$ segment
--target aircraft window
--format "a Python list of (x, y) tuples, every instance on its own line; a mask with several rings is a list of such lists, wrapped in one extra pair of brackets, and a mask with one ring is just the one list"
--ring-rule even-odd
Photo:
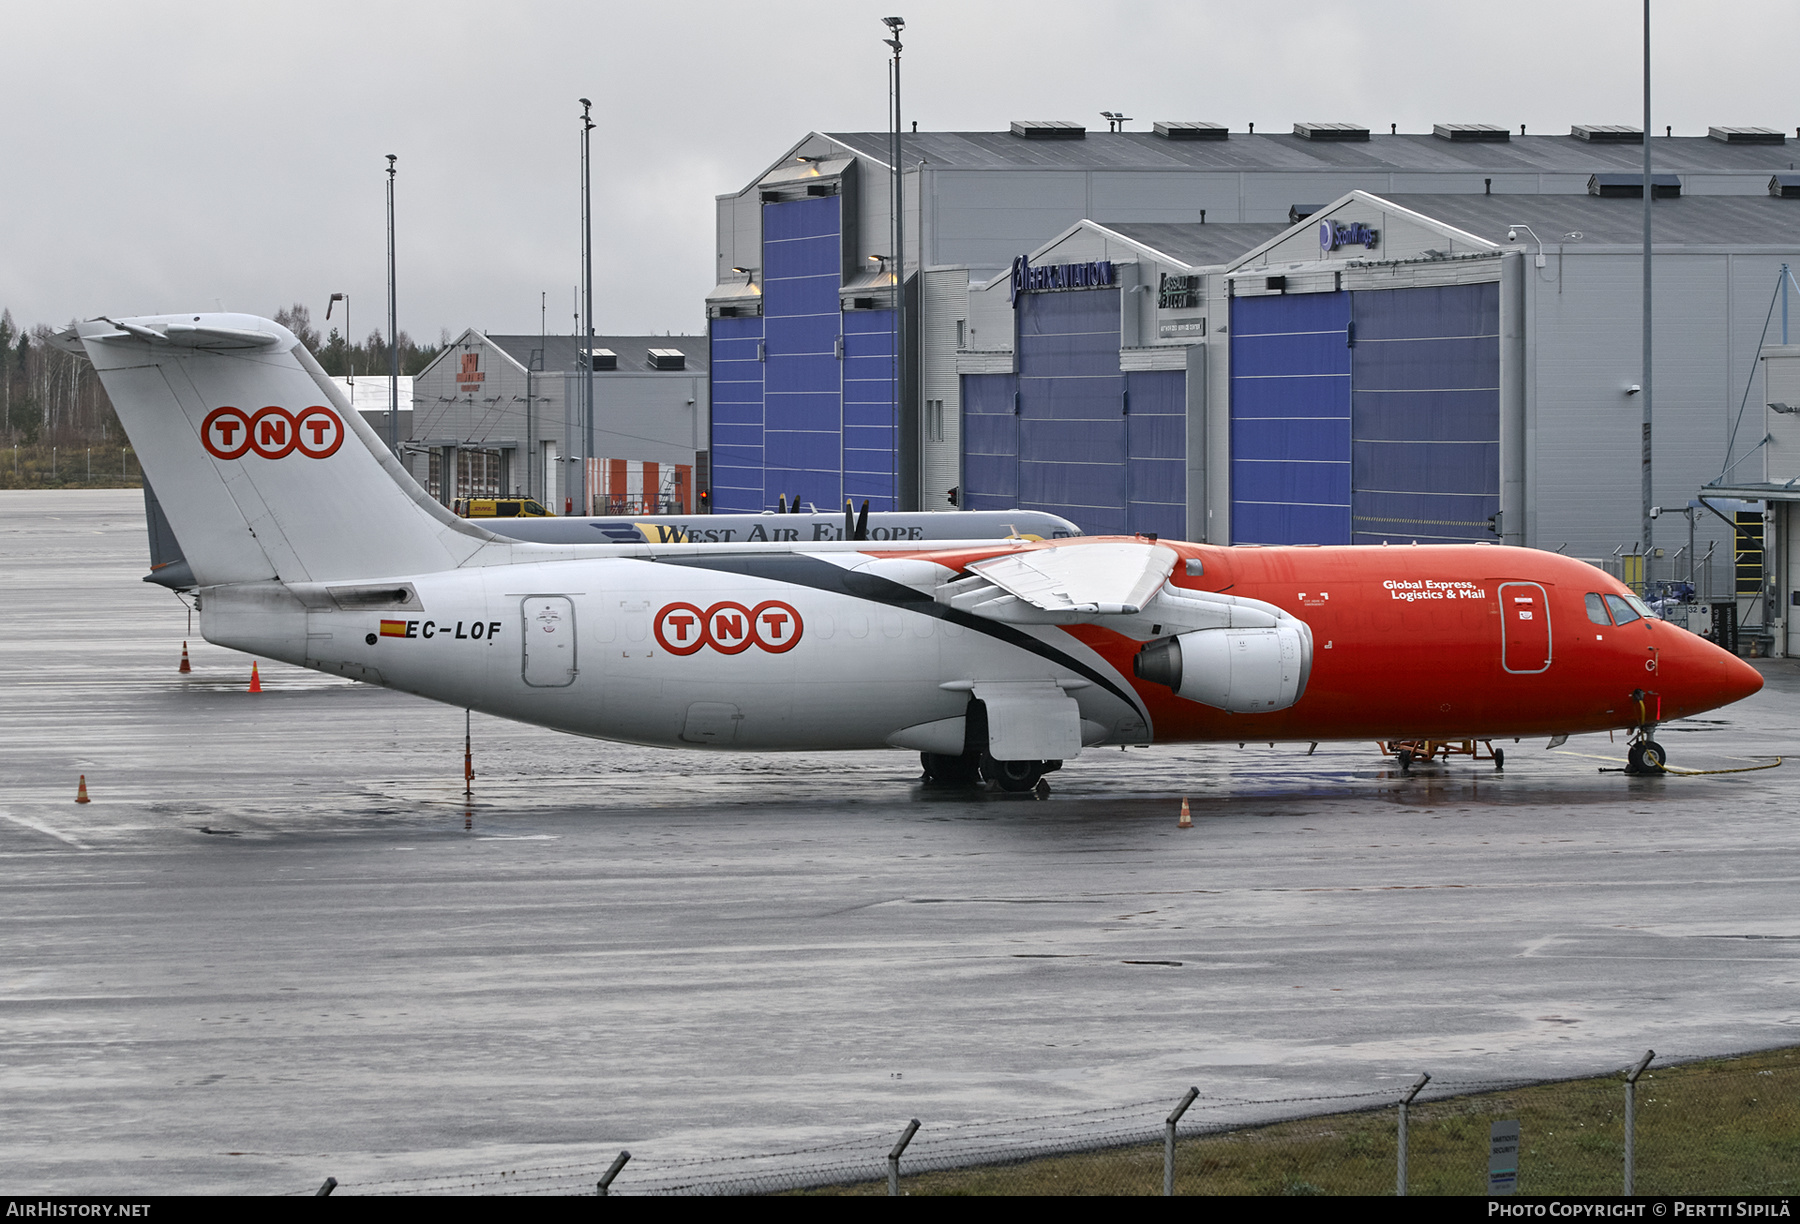
[(1632, 608), (1626, 598), (1616, 595), (1608, 595), (1604, 598), (1616, 624), (1621, 626), (1641, 618), (1641, 614)]
[(1187, 576), (1194, 577), (1203, 576), (1204, 570), (1203, 561), (1199, 559), (1187, 559), (1185, 565), (1185, 572)]
[(1649, 619), (1658, 619), (1657, 615), (1636, 595), (1628, 594), (1624, 598), (1629, 605), (1643, 617)]
[(1598, 593), (1587, 593), (1585, 599), (1587, 614), (1591, 622), (1603, 626), (1610, 625), (1610, 620), (1607, 615), (1602, 598)]

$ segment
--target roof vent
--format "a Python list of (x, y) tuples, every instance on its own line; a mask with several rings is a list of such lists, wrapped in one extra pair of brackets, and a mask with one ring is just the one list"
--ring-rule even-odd
[(1778, 198), (1800, 198), (1800, 175), (1794, 174), (1777, 174), (1772, 177), (1769, 183), (1769, 195)]
[(1708, 129), (1708, 135), (1711, 139), (1732, 144), (1761, 144), (1780, 145), (1786, 142), (1785, 132), (1763, 127), (1719, 127), (1715, 126)]
[(1154, 125), (1154, 135), (1173, 141), (1225, 141), (1230, 137), (1226, 125), (1196, 121), (1156, 121)]
[(1024, 139), (1047, 140), (1085, 140), (1086, 128), (1082, 124), (1066, 121), (1012, 121), (1010, 130), (1013, 135)]
[(1320, 211), (1323, 206), (1318, 204), (1291, 204), (1288, 213), (1288, 222), (1291, 226), (1309, 218)]
[(1571, 137), (1592, 143), (1643, 144), (1642, 129), (1618, 125), (1576, 125), (1571, 128)]
[(1510, 129), (1484, 124), (1435, 124), (1432, 131), (1436, 137), (1455, 142), (1508, 142), (1510, 138)]
[(1348, 123), (1295, 123), (1293, 129), (1293, 135), (1309, 140), (1318, 141), (1368, 142), (1370, 135), (1369, 129)]
[[(1588, 185), (1588, 194), (1605, 198), (1618, 198), (1643, 199), (1643, 178), (1641, 174), (1607, 173), (1591, 175)], [(1679, 198), (1681, 194), (1681, 182), (1676, 174), (1652, 174), (1653, 198)]]
[(589, 350), (592, 371), (611, 371), (617, 369), (618, 358), (615, 352), (609, 349), (600, 348)]
[(686, 355), (681, 349), (661, 348), (652, 348), (647, 350), (650, 367), (657, 370), (684, 370)]

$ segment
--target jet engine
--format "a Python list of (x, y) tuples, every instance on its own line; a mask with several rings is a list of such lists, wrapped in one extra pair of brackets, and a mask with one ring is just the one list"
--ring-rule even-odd
[(1183, 633), (1148, 644), (1134, 657), (1133, 673), (1141, 679), (1169, 687), (1180, 697), (1233, 713), (1263, 713), (1285, 709), (1295, 704), (1304, 693), (1312, 660), (1311, 632), (1304, 623), (1288, 617), (1270, 628), (1219, 628)]

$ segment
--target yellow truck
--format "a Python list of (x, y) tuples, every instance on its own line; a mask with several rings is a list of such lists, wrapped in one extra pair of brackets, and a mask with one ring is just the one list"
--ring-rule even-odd
[(549, 517), (553, 514), (534, 498), (517, 497), (481, 498), (458, 499), (453, 502), (452, 510), (460, 517), (473, 518), (506, 517)]

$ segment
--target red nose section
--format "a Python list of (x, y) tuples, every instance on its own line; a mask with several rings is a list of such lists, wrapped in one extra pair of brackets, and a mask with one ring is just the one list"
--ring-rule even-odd
[(1725, 706), (1753, 695), (1763, 687), (1764, 681), (1760, 673), (1738, 657), (1695, 635), (1678, 630), (1662, 637), (1658, 678), (1664, 699), (1665, 718), (1686, 716)]

